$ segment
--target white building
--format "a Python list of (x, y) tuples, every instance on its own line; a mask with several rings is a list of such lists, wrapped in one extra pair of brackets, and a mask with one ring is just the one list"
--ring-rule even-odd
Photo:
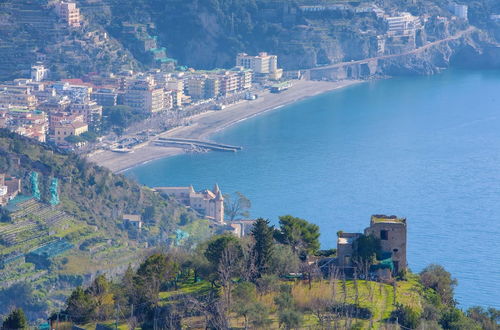
[(55, 4), (55, 10), (57, 15), (70, 27), (80, 27), (81, 23), (80, 10), (77, 8), (75, 3), (62, 1)]
[(245, 53), (239, 53), (236, 58), (236, 66), (242, 67), (253, 70), (255, 74), (259, 75), (262, 74), (268, 75), (269, 79), (278, 80), (282, 77), (283, 70), (278, 68), (278, 59), (277, 55), (270, 55), (265, 52), (261, 52), (258, 56), (252, 56)]
[(450, 6), (450, 11), (456, 16), (462, 19), (468, 20), (468, 7), (469, 6), (460, 4), (454, 3)]
[(387, 35), (395, 37), (410, 36), (414, 36), (417, 30), (421, 28), (421, 22), (419, 17), (414, 16), (409, 13), (403, 13), (399, 16), (387, 17), (385, 19), (388, 25), (388, 30)]
[(46, 68), (41, 64), (36, 64), (31, 67), (31, 79), (36, 82), (39, 82), (46, 79), (48, 76), (49, 70)]

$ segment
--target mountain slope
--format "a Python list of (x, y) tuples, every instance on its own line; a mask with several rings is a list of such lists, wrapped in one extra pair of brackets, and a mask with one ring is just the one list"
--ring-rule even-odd
[[(65, 293), (74, 286), (87, 282), (96, 274), (105, 272), (111, 276), (122, 273), (129, 264), (135, 264), (152, 248), (171, 244), (174, 231), (181, 219), (185, 225), (196, 219), (195, 215), (177, 203), (133, 181), (87, 162), (74, 155), (61, 154), (56, 150), (5, 130), (0, 130), (0, 173), (23, 179), (21, 195), (8, 205), (9, 217), (0, 224), (0, 291), (18, 283), (30, 286), (38, 295), (53, 304), (61, 303)], [(143, 215), (144, 225), (141, 231), (128, 228), (121, 218), (125, 214)], [(60, 204), (50, 205), (52, 179), (57, 179)], [(33, 172), (38, 172), (39, 200), (33, 197), (35, 190), (31, 180)], [(0, 308), (0, 315), (7, 312), (11, 306), (6, 301)]]

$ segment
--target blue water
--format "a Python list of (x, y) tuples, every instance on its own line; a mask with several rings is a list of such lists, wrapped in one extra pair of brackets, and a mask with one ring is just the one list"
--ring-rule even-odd
[(131, 170), (127, 174), (150, 186), (173, 186), (194, 184), (196, 189), (209, 188), (217, 181), (225, 194), (240, 190), (252, 200), (252, 217), (266, 217), (276, 223), (279, 215), (290, 214), (304, 218), (321, 226), (321, 248), (335, 247), (337, 230), (361, 232), (369, 223), (370, 215), (377, 213), (394, 214), (408, 218), (408, 260), (412, 271), (419, 271), (432, 262), (444, 265), (459, 281), (455, 296), (463, 307), (478, 305), (500, 307), (500, 72), (468, 71), (450, 71), (443, 74), (429, 77), (408, 77), (365, 83), (303, 101), (243, 122), (214, 136), (214, 140), (244, 147), (243, 151), (236, 153), (216, 153), (185, 155), (153, 162)]

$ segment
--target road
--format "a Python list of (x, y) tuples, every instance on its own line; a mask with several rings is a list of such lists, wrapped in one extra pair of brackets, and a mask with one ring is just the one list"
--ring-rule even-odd
[(340, 67), (348, 65), (365, 64), (374, 61), (393, 58), (420, 53), (430, 48), (440, 44), (459, 39), (464, 36), (464, 35), (479, 30), (475, 27), (471, 27), (447, 38), (439, 40), (432, 42), (408, 52), (398, 54), (384, 55), (376, 57), (368, 58), (356, 61), (342, 62), (330, 65), (314, 68), (305, 71), (323, 70), (326, 69), (331, 69)]

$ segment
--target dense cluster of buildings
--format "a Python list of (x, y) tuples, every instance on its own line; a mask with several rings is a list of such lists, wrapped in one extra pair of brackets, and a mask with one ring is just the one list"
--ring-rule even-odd
[(3, 173), (0, 173), (0, 206), (5, 206), (11, 200), (16, 197), (21, 190), (21, 179), (9, 176)]
[(56, 82), (44, 81), (46, 74), (44, 66), (39, 64), (32, 69), (32, 79), (18, 79), (0, 84), (0, 128), (6, 128), (19, 134), (33, 138), (41, 142), (46, 142), (50, 141), (59, 144), (69, 143), (65, 138), (72, 135), (78, 136), (92, 128), (97, 131), (101, 124), (102, 112), (102, 107), (91, 99), (92, 87), (80, 81), (69, 80)]
[[(20, 134), (34, 138), (41, 142), (51, 142), (61, 145), (75, 143), (75, 139), (69, 139), (70, 136), (79, 136), (89, 131), (98, 133), (102, 124), (102, 108), (120, 105), (127, 106), (136, 111), (148, 114), (154, 114), (180, 108), (207, 100), (216, 100), (234, 96), (250, 89), (253, 82), (264, 84), (268, 81), (281, 79), (283, 71), (278, 67), (277, 56), (263, 53), (253, 57), (243, 53), (237, 55), (235, 68), (229, 69), (220, 69), (209, 71), (198, 71), (191, 69), (174, 70), (156, 69), (141, 73), (125, 72), (103, 75), (91, 72), (80, 79), (65, 79), (58, 81), (49, 81), (49, 70), (40, 62), (32, 66), (30, 78), (0, 83), (0, 128), (7, 128)], [(71, 12), (74, 8), (71, 3), (61, 2), (56, 4), (57, 10), (62, 13)], [(143, 46), (148, 49), (156, 45), (154, 38)]]

